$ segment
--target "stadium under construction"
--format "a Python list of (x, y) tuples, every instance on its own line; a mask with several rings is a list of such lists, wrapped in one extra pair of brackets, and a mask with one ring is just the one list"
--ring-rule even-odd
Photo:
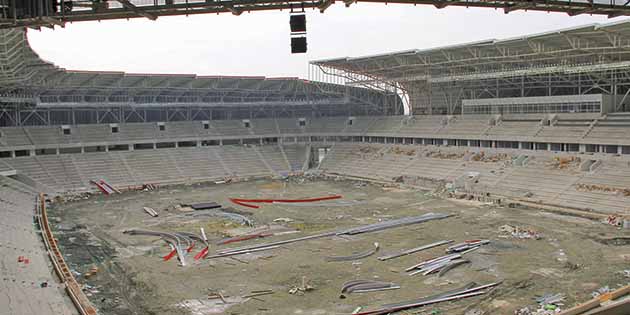
[[(134, 1), (118, 1), (120, 7), (68, 8), (63, 16), (43, 8), (38, 16), (18, 16), (5, 8), (0, 24), (0, 207), (3, 218), (0, 230), (0, 307), (7, 314), (263, 314), (509, 314), (630, 314), (630, 25), (630, 21), (591, 25), (520, 37), (360, 57), (347, 57), (310, 61), (308, 78), (237, 77), (85, 71), (68, 71), (42, 59), (30, 48), (24, 26), (36, 27), (76, 20), (120, 18), (128, 14), (151, 18), (176, 10), (178, 0), (144, 8)], [(507, 11), (525, 9), (615, 15), (625, 15), (625, 5), (590, 2), (591, 7), (547, 3), (493, 2)], [(238, 12), (239, 6), (221, 4), (202, 12)], [(309, 7), (325, 9), (327, 1), (309, 3)], [(491, 6), (481, 1), (470, 6)]]

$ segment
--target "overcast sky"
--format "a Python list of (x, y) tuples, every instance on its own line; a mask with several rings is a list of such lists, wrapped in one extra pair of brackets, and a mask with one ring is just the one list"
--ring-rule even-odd
[(288, 11), (243, 13), (240, 17), (229, 14), (180, 17), (161, 17), (156, 21), (141, 19), (95, 22), (78, 22), (56, 30), (28, 31), (31, 44), (41, 57), (67, 69), (118, 71), (141, 73), (178, 73), (208, 75), (252, 75), (272, 77), (287, 76), (307, 78), (307, 65), (309, 60), (376, 54), (417, 48), (421, 49), (493, 38), (500, 39), (554, 30), (593, 23), (605, 23), (620, 20), (588, 16), (570, 17), (563, 13), (517, 12), (505, 14), (500, 10), (484, 9), (447, 8), (439, 10), (430, 6), (355, 4), (348, 9), (338, 2), (322, 14), (317, 11), (307, 11), (308, 54), (290, 55), (289, 16)]

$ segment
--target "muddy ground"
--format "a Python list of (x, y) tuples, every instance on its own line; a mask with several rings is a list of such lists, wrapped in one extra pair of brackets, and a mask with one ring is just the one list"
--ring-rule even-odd
[[(607, 285), (612, 288), (629, 282), (620, 271), (630, 266), (630, 233), (598, 222), (528, 209), (507, 208), (462, 201), (441, 199), (423, 191), (391, 188), (351, 181), (311, 180), (262, 180), (221, 185), (178, 186), (147, 192), (133, 192), (110, 196), (94, 196), (86, 200), (52, 205), (49, 211), (55, 232), (68, 263), (76, 272), (78, 281), (86, 284), (89, 297), (103, 314), (349, 314), (359, 306), (369, 309), (385, 304), (416, 298), (459, 287), (470, 281), (481, 283), (504, 281), (492, 294), (407, 312), (410, 314), (466, 314), (513, 314), (517, 308), (534, 304), (535, 296), (550, 293), (565, 293), (568, 305), (587, 299), (595, 289)], [(217, 249), (291, 238), (402, 217), (422, 214), (428, 212), (455, 214), (451, 218), (349, 237), (333, 237), (302, 242), (259, 253), (194, 262), (192, 256), (201, 249), (198, 245), (188, 257), (189, 266), (181, 267), (175, 258), (167, 262), (162, 259), (170, 250), (165, 242), (155, 237), (126, 235), (122, 231), (137, 228), (168, 232), (187, 231), (199, 234), (199, 227), (203, 227), (211, 241), (210, 254)], [(219, 239), (248, 231), (237, 223), (214, 217), (191, 218), (173, 207), (177, 204), (211, 201), (254, 212), (251, 217), (258, 226), (271, 225), (276, 218), (290, 218), (292, 222), (277, 223), (300, 232), (222, 246), (213, 245)], [(465, 256), (473, 262), (455, 269), (443, 276), (408, 276), (403, 269), (423, 260), (443, 255), (445, 247), (439, 247), (388, 261), (378, 261), (377, 256), (443, 240), (465, 241), (469, 239), (490, 239), (491, 243)], [(343, 195), (343, 199), (315, 204), (267, 204), (258, 209), (248, 209), (230, 204), (227, 197), (262, 198), (305, 198), (333, 194)], [(355, 279), (375, 279), (395, 282), (402, 287), (397, 290), (357, 294), (339, 299), (342, 283)], [(370, 249), (375, 241), (381, 244), (381, 252), (359, 261), (327, 262), (324, 257), (346, 255)], [(500, 232), (500, 227), (507, 224), (535, 230), (542, 235), (541, 239), (517, 239)], [(301, 284), (304, 277), (314, 289), (301, 295), (288, 294), (290, 289)], [(240, 298), (254, 291), (272, 289), (274, 294), (247, 299)], [(153, 207), (161, 215), (152, 219), (142, 210), (143, 206)], [(220, 292), (229, 303), (225, 304), (218, 299), (209, 299), (207, 294)], [(88, 275), (93, 267), (99, 268), (95, 275)]]

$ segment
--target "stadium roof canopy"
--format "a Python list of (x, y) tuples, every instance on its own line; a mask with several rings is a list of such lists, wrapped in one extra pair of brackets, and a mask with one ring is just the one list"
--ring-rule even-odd
[(25, 28), (0, 30), (0, 42), (5, 43), (0, 48), (0, 58), (6, 61), (0, 69), (0, 112), (6, 107), (12, 108), (51, 107), (97, 107), (102, 108), (115, 106), (170, 107), (201, 107), (208, 108), (270, 106), (280, 108), (297, 107), (310, 108), (328, 106), (338, 106), (342, 108), (363, 106), (371, 110), (382, 111), (386, 110), (383, 99), (390, 99), (394, 105), (397, 101), (394, 95), (384, 95), (380, 92), (358, 87), (354, 88), (322, 82), (314, 82), (292, 77), (269, 78), (261, 76), (200, 76), (192, 74), (139, 74), (109, 71), (77, 71), (64, 69), (42, 59), (32, 50), (27, 40)]
[(595, 24), (526, 36), (499, 40), (494, 39), (463, 44), (419, 50), (409, 50), (385, 54), (360, 57), (348, 57), (314, 61), (310, 64), (326, 69), (343, 72), (348, 76), (354, 75), (369, 80), (378, 80), (402, 83), (416, 81), (441, 82), (536, 74), (542, 73), (573, 72), (585, 72), (626, 67), (630, 67), (630, 19), (625, 21), (606, 24)]

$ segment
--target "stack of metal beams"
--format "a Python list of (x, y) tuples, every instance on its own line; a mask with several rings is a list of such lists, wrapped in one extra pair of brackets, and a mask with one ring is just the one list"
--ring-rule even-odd
[(448, 247), (446, 251), (451, 254), (424, 261), (408, 268), (406, 270), (409, 274), (411, 276), (421, 273), (425, 275), (436, 273), (441, 276), (448, 272), (448, 271), (464, 264), (470, 263), (470, 261), (462, 258), (463, 255), (477, 249), (484, 244), (488, 244), (490, 240), (476, 240), (472, 241), (468, 241)]

